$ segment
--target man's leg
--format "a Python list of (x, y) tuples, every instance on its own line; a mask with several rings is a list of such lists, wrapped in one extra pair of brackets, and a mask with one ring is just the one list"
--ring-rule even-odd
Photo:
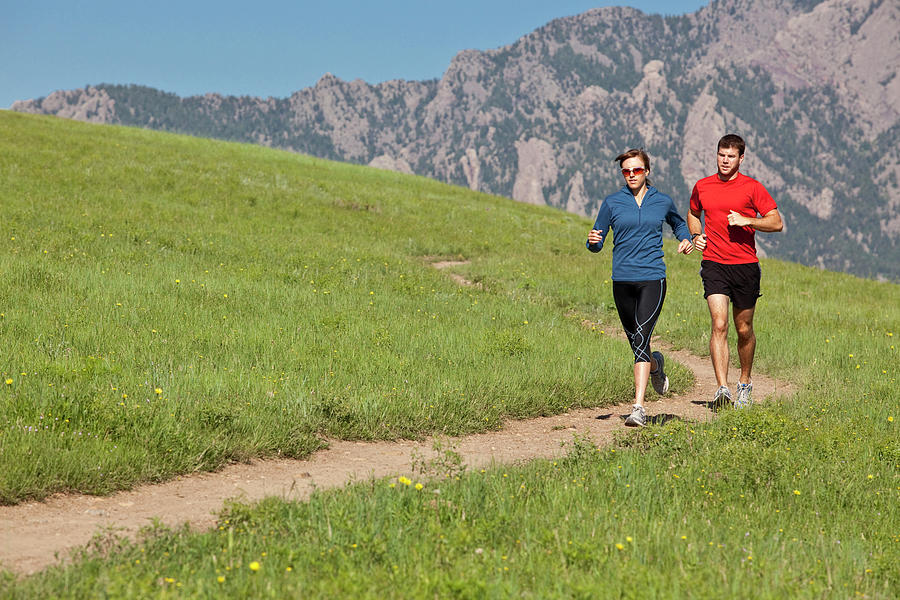
[(711, 317), (711, 333), (709, 347), (711, 358), (718, 386), (727, 386), (729, 360), (728, 333), (728, 319), (729, 297), (723, 294), (712, 294), (707, 297), (708, 305)]
[(751, 373), (755, 351), (756, 343), (755, 333), (753, 327), (753, 320), (755, 307), (733, 310), (733, 317), (738, 339), (737, 343), (737, 347), (741, 368), (740, 383), (750, 383), (751, 379)]

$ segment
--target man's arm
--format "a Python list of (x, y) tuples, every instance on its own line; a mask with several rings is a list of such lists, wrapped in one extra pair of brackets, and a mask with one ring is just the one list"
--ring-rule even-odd
[(702, 226), (701, 217), (702, 211), (696, 211), (692, 209), (688, 212), (686, 220), (691, 236), (691, 241), (693, 244), (693, 248), (699, 251), (705, 250), (706, 246), (706, 238), (705, 234), (702, 234)]
[(698, 234), (702, 234), (701, 211), (689, 210), (686, 220), (689, 229), (690, 235)]
[(738, 226), (748, 226), (760, 232), (779, 232), (783, 230), (783, 221), (778, 209), (773, 209), (761, 217), (755, 218), (745, 216), (732, 210), (728, 216), (728, 221), (729, 225)]

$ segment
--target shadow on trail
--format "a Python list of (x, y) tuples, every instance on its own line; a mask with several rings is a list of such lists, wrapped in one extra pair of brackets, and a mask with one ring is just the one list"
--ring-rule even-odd
[(668, 413), (664, 413), (662, 414), (651, 415), (647, 417), (647, 424), (658, 425), (664, 425), (672, 421), (677, 421), (684, 422), (685, 420), (682, 416), (674, 414)]
[(703, 406), (712, 412), (717, 413), (732, 407), (731, 406), (730, 403), (727, 403), (712, 401), (692, 400), (691, 403), (695, 405)]
[[(685, 420), (682, 416), (669, 413), (661, 413), (663, 414), (647, 415), (646, 419), (648, 425), (664, 425), (674, 420), (685, 422)], [(607, 420), (613, 417), (613, 413), (606, 413), (597, 416), (596, 420)], [(629, 415), (629, 413), (624, 414), (619, 414), (618, 417), (621, 421), (625, 421)]]

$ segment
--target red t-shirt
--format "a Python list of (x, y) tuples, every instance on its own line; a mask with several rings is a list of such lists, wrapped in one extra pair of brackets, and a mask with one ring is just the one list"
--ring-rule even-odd
[(727, 219), (730, 210), (752, 218), (763, 215), (777, 208), (776, 202), (761, 184), (752, 178), (739, 173), (736, 178), (728, 181), (722, 181), (716, 174), (699, 180), (694, 186), (690, 200), (690, 210), (696, 212), (705, 211), (705, 225), (704, 232), (707, 238), (707, 245), (703, 253), (703, 259), (726, 264), (744, 264), (758, 262), (755, 244), (755, 230), (749, 226), (745, 227), (729, 226)]

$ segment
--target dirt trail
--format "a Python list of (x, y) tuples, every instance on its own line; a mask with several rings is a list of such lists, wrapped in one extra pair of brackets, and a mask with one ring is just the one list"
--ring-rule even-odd
[[(307, 460), (269, 460), (229, 466), (217, 472), (182, 476), (164, 484), (146, 485), (105, 497), (60, 494), (45, 501), (0, 508), (0, 566), (20, 574), (29, 574), (66, 559), (69, 551), (87, 543), (98, 528), (115, 527), (132, 534), (155, 518), (171, 527), (185, 522), (200, 530), (214, 526), (215, 514), (227, 499), (254, 501), (273, 495), (300, 500), (308, 498), (312, 490), (337, 487), (350, 481), (412, 473), (411, 461), (413, 449), (426, 458), (432, 456), (432, 438), (421, 441), (363, 442), (332, 441), (329, 449), (318, 452)], [(624, 430), (623, 421), (630, 411), (630, 403), (611, 407), (575, 410), (560, 415), (505, 423), (502, 430), (450, 439), (470, 469), (486, 465), (560, 456), (566, 451), (561, 445), (572, 440), (573, 433), (588, 434), (599, 444), (610, 443), (614, 432)], [(706, 404), (714, 392), (715, 380), (709, 360), (683, 351), (667, 350), (664, 344), (653, 344), (666, 352), (666, 356), (692, 369), (696, 382), (688, 393), (647, 403), (648, 417), (656, 423), (674, 418), (702, 422), (715, 417)], [(794, 392), (791, 384), (754, 374), (754, 396), (758, 401)]]

